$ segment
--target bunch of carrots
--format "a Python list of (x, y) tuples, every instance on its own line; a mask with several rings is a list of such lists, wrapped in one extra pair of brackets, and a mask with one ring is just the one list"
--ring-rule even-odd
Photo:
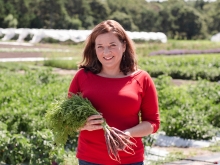
[[(90, 116), (99, 114), (99, 112), (95, 109), (91, 103), (87, 98), (83, 98), (81, 93), (76, 94), (72, 94), (71, 97), (68, 97), (60, 101), (57, 101), (53, 103), (51, 108), (47, 111), (46, 116), (46, 121), (49, 129), (51, 129), (54, 135), (54, 140), (56, 145), (65, 145), (69, 136), (72, 137), (76, 135), (76, 132), (86, 124), (86, 119)], [(131, 141), (132, 137), (126, 134), (122, 131), (108, 125), (105, 120), (102, 124), (107, 148), (109, 157), (116, 161), (120, 162), (120, 158), (118, 152), (119, 151), (123, 151), (129, 154), (135, 154), (132, 147), (137, 145)]]

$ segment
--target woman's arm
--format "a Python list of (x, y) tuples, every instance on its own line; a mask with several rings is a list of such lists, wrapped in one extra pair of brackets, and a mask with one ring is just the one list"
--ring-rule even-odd
[(128, 135), (134, 137), (142, 137), (147, 136), (153, 133), (153, 127), (150, 123), (146, 121), (142, 121), (141, 123), (131, 128), (125, 130), (124, 132)]
[(157, 91), (152, 78), (151, 78), (149, 74), (147, 74), (145, 79), (143, 87), (143, 94), (142, 101), (140, 109), (141, 117), (140, 121), (142, 121), (141, 123), (136, 126), (130, 129), (129, 129), (132, 135), (133, 133), (135, 137), (141, 135), (146, 136), (153, 133), (157, 132), (160, 126), (160, 120), (159, 107)]

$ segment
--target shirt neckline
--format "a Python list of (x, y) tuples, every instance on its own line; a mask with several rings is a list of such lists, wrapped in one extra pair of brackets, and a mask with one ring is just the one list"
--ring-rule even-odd
[(106, 77), (95, 74), (91, 73), (97, 77), (104, 79), (118, 80), (130, 78), (132, 78), (137, 75), (141, 73), (143, 71), (141, 70), (140, 69), (136, 71), (130, 75), (123, 77), (114, 77), (116, 78), (112, 77)]

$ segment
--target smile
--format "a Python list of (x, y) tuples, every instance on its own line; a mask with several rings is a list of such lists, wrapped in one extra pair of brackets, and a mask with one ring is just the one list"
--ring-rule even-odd
[(110, 60), (115, 56), (110, 56), (112, 57), (102, 57), (106, 60)]

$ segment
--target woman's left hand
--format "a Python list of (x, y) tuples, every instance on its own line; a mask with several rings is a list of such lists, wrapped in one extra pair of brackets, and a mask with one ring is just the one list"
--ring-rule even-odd
[(103, 128), (101, 124), (104, 122), (103, 119), (104, 118), (100, 115), (93, 115), (89, 117), (88, 116), (86, 124), (79, 130), (81, 131), (85, 130), (89, 131), (93, 131), (96, 130), (101, 129)]

